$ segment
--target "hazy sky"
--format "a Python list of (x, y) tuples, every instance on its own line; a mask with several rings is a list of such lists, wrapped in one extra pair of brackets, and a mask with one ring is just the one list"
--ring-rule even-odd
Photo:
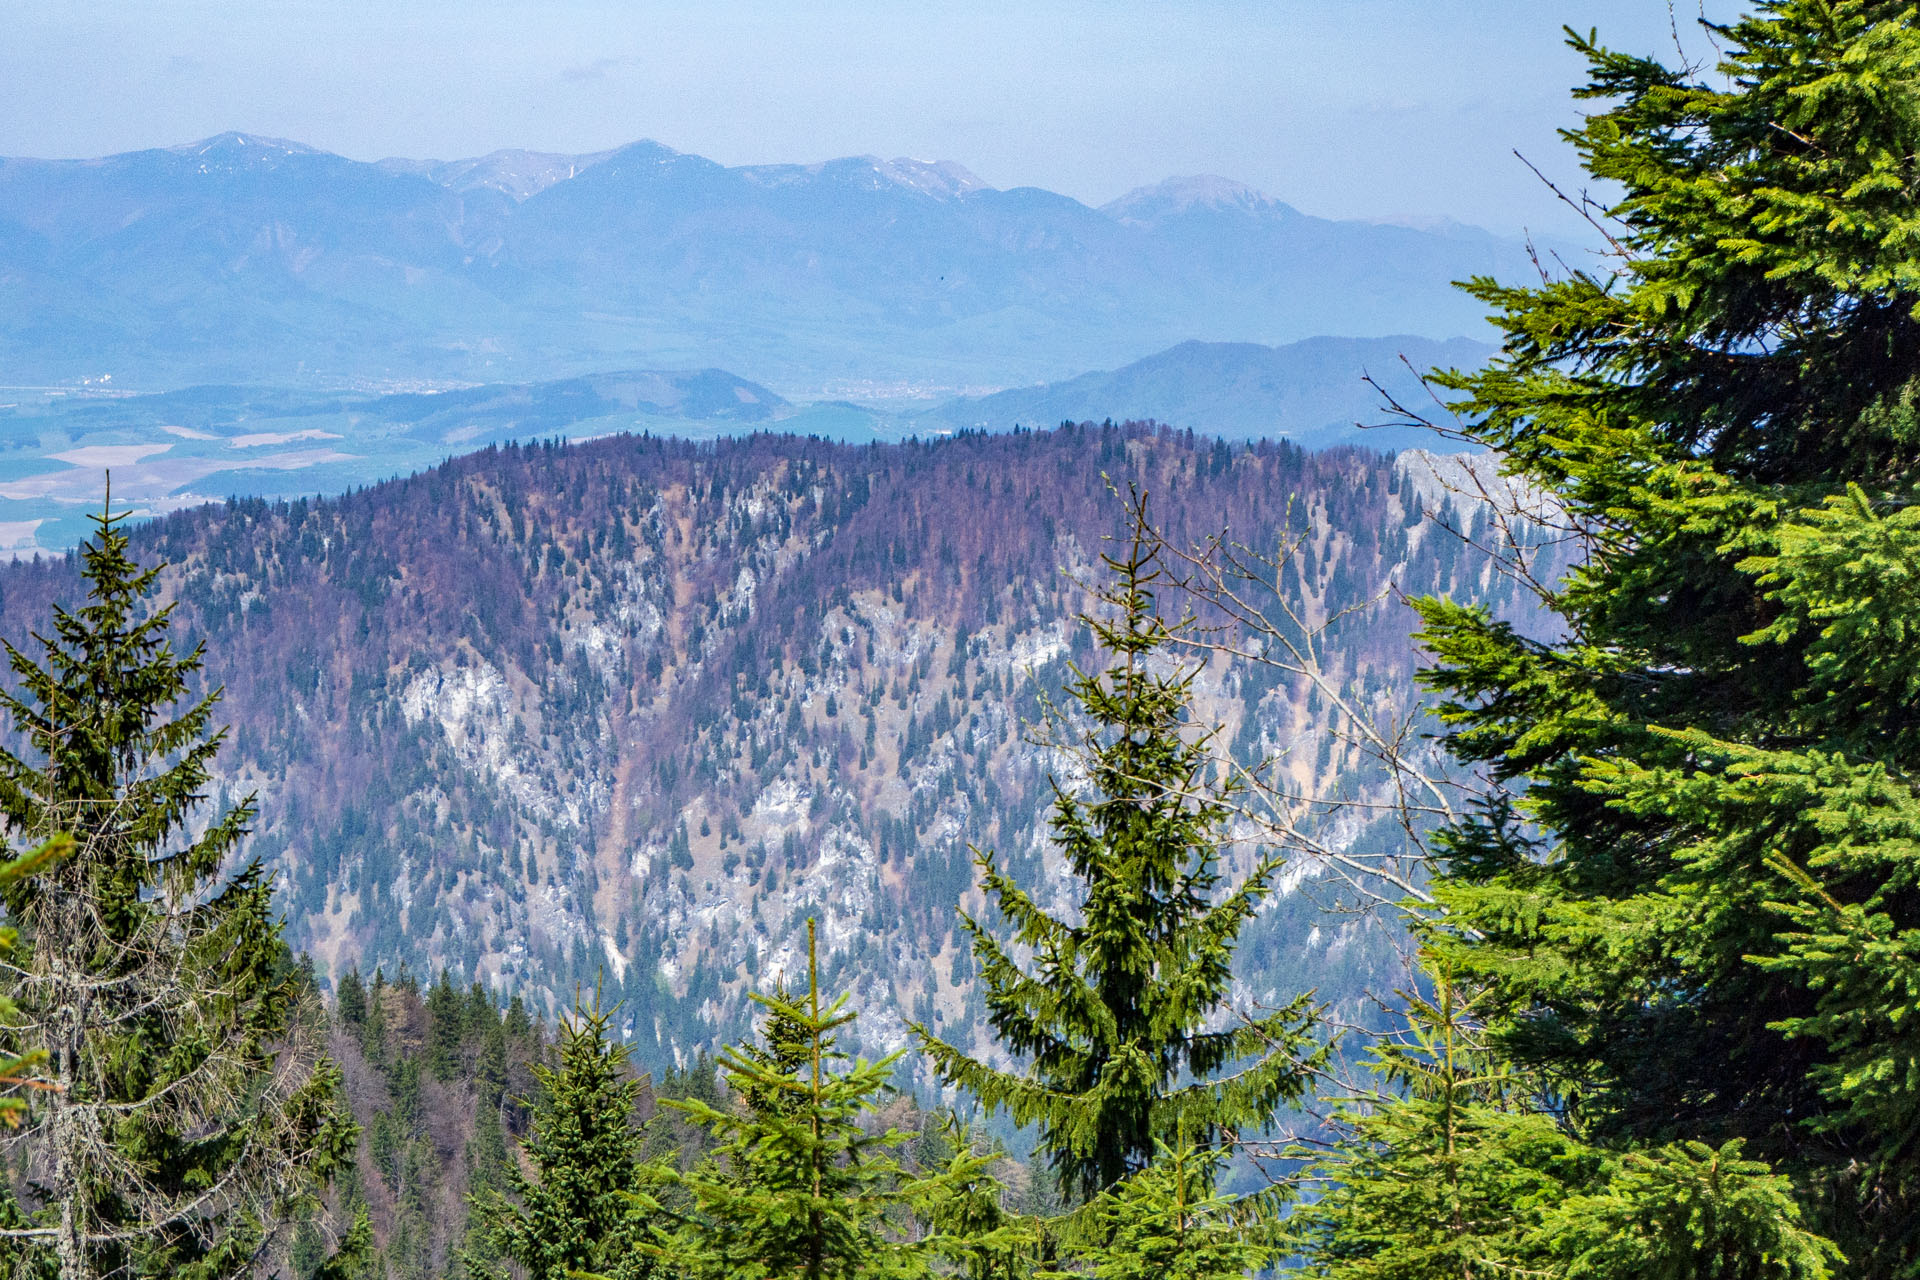
[[(582, 153), (646, 137), (729, 164), (817, 160), (857, 153), (957, 160), (996, 186), (1041, 185), (1095, 204), (1166, 176), (1213, 172), (1248, 182), (1311, 213), (1347, 217), (1452, 217), (1500, 229), (1567, 229), (1550, 196), (1510, 153), (1517, 148), (1556, 177), (1578, 185), (1573, 159), (1553, 131), (1575, 117), (1567, 92), (1582, 71), (1559, 26), (1592, 27), (1621, 48), (1675, 55), (1667, 0), (1025, 0), (1018, 4), (835, 0), (782, 3), (589, 3), (574, 0), (63, 0), (0, 2), (0, 154), (75, 157), (177, 143), (230, 129), (287, 137), (364, 160), (393, 155), (450, 158), (509, 146)], [(1693, 22), (1702, 0), (1675, 0), (1686, 53), (1700, 59), (1712, 50)], [(1734, 0), (1708, 0), (1708, 13), (1725, 17)]]

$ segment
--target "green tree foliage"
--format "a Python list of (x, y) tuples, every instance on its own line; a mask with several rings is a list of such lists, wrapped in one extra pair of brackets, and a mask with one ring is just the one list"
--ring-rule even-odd
[(1332, 1148), (1293, 1151), (1306, 1162), (1306, 1180), (1322, 1185), (1287, 1217), (1286, 1232), (1308, 1275), (1335, 1280), (1449, 1280), (1463, 1276), (1546, 1276), (1566, 1280), (1823, 1280), (1838, 1259), (1835, 1247), (1806, 1229), (1785, 1177), (1742, 1155), (1739, 1138), (1717, 1149), (1694, 1142), (1615, 1154), (1580, 1139), (1548, 1105), (1542, 1082), (1489, 1045), (1478, 1015), (1489, 993), (1462, 988), (1441, 968), (1427, 972), (1428, 994), (1404, 994), (1401, 1027), (1373, 1042), (1368, 1062), (1376, 1087), (1348, 1096), (1332, 1116)]
[(1291, 1215), (1288, 1223), (1309, 1274), (1334, 1280), (1391, 1277), (1401, 1280), (1540, 1273), (1539, 1230), (1546, 1215), (1571, 1187), (1588, 1185), (1598, 1160), (1531, 1103), (1538, 1086), (1479, 1042), (1472, 999), (1443, 974), (1436, 974), (1430, 995), (1404, 994), (1402, 1025), (1372, 1043), (1368, 1065), (1378, 1087), (1345, 1098), (1332, 1119), (1338, 1143), (1328, 1153), (1297, 1152), (1308, 1159), (1306, 1177), (1325, 1186)]
[(1083, 619), (1114, 660), (1099, 676), (1076, 670), (1069, 690), (1093, 725), (1083, 740), (1091, 794), (1084, 799), (1055, 784), (1051, 833), (1083, 890), (1076, 919), (1050, 915), (987, 853), (975, 853), (986, 890), (1033, 959), (1028, 969), (980, 923), (963, 915), (986, 990), (986, 1015), (1000, 1042), (1026, 1062), (1021, 1071), (993, 1068), (916, 1024), (915, 1031), (942, 1077), (1024, 1124), (1035, 1124), (1064, 1192), (1084, 1200), (1150, 1163), (1158, 1145), (1210, 1147), (1223, 1132), (1260, 1127), (1304, 1090), (1312, 1014), (1306, 997), (1241, 1025), (1209, 1030), (1210, 1021), (1226, 1008), (1235, 940), (1270, 889), (1279, 861), (1270, 856), (1224, 892), (1218, 856), (1229, 796), (1212, 784), (1204, 737), (1193, 732), (1188, 713), (1196, 670), (1172, 668), (1166, 650), (1176, 635), (1156, 612), (1153, 590), (1161, 574), (1143, 502), (1136, 498), (1126, 555), (1102, 557), (1115, 580), (1100, 593), (1113, 615)]
[(321, 1019), (311, 985), (287, 957), (272, 903), (273, 882), (255, 862), (223, 875), (255, 812), (249, 799), (197, 822), (224, 734), (210, 730), (218, 693), (191, 694), (202, 651), (176, 652), (169, 641), (170, 608), (141, 614), (159, 570), (134, 564), (118, 516), (102, 514), (81, 558), (87, 601), (78, 611), (56, 608), (38, 659), (6, 646), (18, 687), (0, 698), (31, 758), (0, 750), (0, 814), (10, 835), (38, 842), (63, 831), (75, 838), (72, 854), (0, 891), (18, 938), (19, 960), (9, 973), (20, 1036), (44, 1058), (51, 1089), (29, 1114), (29, 1170), (39, 1208), (15, 1241), (72, 1280), (112, 1272), (210, 1278), (247, 1271), (303, 1211), (353, 1147), (353, 1129), (338, 1103), (338, 1071), (317, 1052)]
[(952, 1268), (966, 1280), (1026, 1280), (1051, 1253), (1051, 1239), (1042, 1222), (1009, 1209), (1007, 1189), (996, 1175), (996, 1167), (1005, 1157), (949, 1114), (926, 1117), (920, 1141), (914, 1145), (915, 1164), (923, 1170), (941, 1169), (940, 1193), (926, 1198), (922, 1217), (927, 1228), (941, 1240), (941, 1250)]
[(754, 1063), (756, 1075), (736, 1077), (733, 1082), (743, 1106), (757, 1118), (779, 1117), (790, 1118), (804, 1105), (806, 1098), (797, 1092), (765, 1081), (795, 1079), (811, 1067), (816, 1044), (814, 1030), (793, 1013), (801, 1007), (783, 981), (776, 981), (765, 1001), (760, 1043), (740, 1046), (736, 1051), (742, 1059)]
[(1307, 1156), (1306, 1177), (1325, 1186), (1292, 1214), (1286, 1227), (1307, 1275), (1334, 1280), (1449, 1280), (1470, 1276), (1544, 1276), (1570, 1280), (1823, 1280), (1839, 1257), (1832, 1245), (1803, 1227), (1787, 1181), (1760, 1162), (1743, 1158), (1737, 1138), (1719, 1149), (1686, 1142), (1619, 1155), (1582, 1141), (1542, 1105), (1541, 1081), (1488, 1046), (1475, 1009), (1487, 993), (1466, 991), (1442, 970), (1427, 974), (1431, 995), (1407, 995), (1399, 1031), (1376, 1040), (1368, 1062), (1379, 1088), (1347, 1098), (1333, 1117), (1337, 1140), (1329, 1150)]
[(478, 1109), (472, 1134), (467, 1141), (465, 1155), (468, 1191), (468, 1215), (459, 1246), (459, 1255), (469, 1275), (477, 1280), (496, 1274), (502, 1258), (489, 1220), (500, 1200), (510, 1189), (510, 1172), (514, 1167), (497, 1101), (490, 1105), (483, 1099)]
[[(15, 1051), (0, 1049), (0, 1123), (17, 1128), (26, 1117), (28, 1105), (27, 1091), (46, 1088), (49, 1083), (37, 1074), (48, 1058), (43, 1048), (22, 1048)], [(62, 833), (49, 838), (37, 847), (0, 864), (0, 893), (20, 881), (42, 870), (55, 859), (69, 855), (75, 846), (72, 837)], [(0, 991), (0, 1026), (18, 1026), (21, 1012), (11, 997)], [(11, 952), (18, 939), (17, 929), (0, 926), (0, 957)]]
[(384, 1067), (388, 1063), (387, 1044), (389, 1031), (388, 994), (389, 989), (383, 970), (376, 968), (372, 983), (368, 986), (365, 1021), (358, 1027), (358, 1038), (367, 1057), (376, 1068)]
[[(557, 1067), (535, 1067), (540, 1090), (524, 1152), (538, 1174), (531, 1177), (512, 1163), (505, 1169), (506, 1193), (482, 1187), (475, 1205), (489, 1227), (489, 1249), (521, 1267), (532, 1280), (566, 1280), (574, 1273), (587, 1272), (619, 1280), (635, 1280), (650, 1273), (649, 1253), (641, 1247), (648, 1229), (632, 1210), (633, 1197), (644, 1189), (642, 1138), (634, 1110), (643, 1083), (629, 1074), (626, 1051), (609, 1033), (609, 1012), (595, 1005), (576, 1008), (560, 1029)], [(467, 1255), (471, 1269), (483, 1272), (482, 1250)]]
[(1539, 1233), (1540, 1250), (1567, 1280), (1821, 1280), (1842, 1260), (1833, 1244), (1803, 1228), (1789, 1182), (1760, 1162), (1742, 1158), (1742, 1140), (1733, 1139), (1717, 1150), (1699, 1142), (1676, 1143), (1610, 1160), (1601, 1187), (1586, 1194), (1570, 1196), (1546, 1216)]
[(1152, 1162), (1108, 1189), (1076, 1215), (1068, 1238), (1073, 1244), (1074, 1269), (1066, 1271), (1039, 1270), (1038, 1275), (1053, 1280), (1089, 1275), (1098, 1280), (1217, 1280), (1263, 1273), (1284, 1255), (1278, 1231), (1256, 1203), (1220, 1193), (1217, 1188), (1225, 1152), (1188, 1146), (1175, 1150), (1162, 1143)]
[(351, 1032), (357, 1035), (365, 1023), (368, 1011), (366, 985), (356, 967), (341, 978), (337, 986), (336, 1007), (338, 1021)]
[(448, 971), (443, 968), (438, 981), (429, 991), (426, 1001), (426, 1009), (429, 1017), (426, 1052), (426, 1065), (433, 1078), (444, 1082), (454, 1080), (462, 1071), (462, 1046), (468, 1031), (465, 1001), (453, 985)]
[(1557, 499), (1588, 557), (1547, 596), (1564, 620), (1563, 641), (1533, 642), (1476, 609), (1432, 598), (1419, 604), (1455, 753), (1510, 783), (1521, 798), (1451, 832), (1451, 872), (1436, 891), (1448, 914), (1450, 965), (1497, 991), (1506, 1048), (1551, 1079), (1575, 1123), (1609, 1148), (1692, 1140), (1719, 1152), (1734, 1140), (1794, 1178), (1815, 1224), (1839, 1241), (1856, 1276), (1920, 1275), (1920, 1017), (1920, 731), (1920, 595), (1912, 587), (1920, 555), (1920, 260), (1913, 197), (1920, 132), (1920, 22), (1909, 5), (1859, 0), (1769, 0), (1714, 37), (1724, 62), (1711, 76), (1573, 41), (1593, 66), (1584, 96), (1602, 104), (1571, 136), (1590, 172), (1624, 192), (1612, 211), (1617, 267), (1519, 288), (1473, 282), (1508, 334), (1501, 356), (1481, 373), (1447, 375), (1468, 433), (1497, 450), (1510, 474)]
[(938, 1250), (974, 1243), (917, 1231), (914, 1226), (962, 1193), (980, 1197), (987, 1159), (963, 1149), (944, 1168), (916, 1174), (904, 1168), (897, 1154), (914, 1136), (891, 1129), (871, 1132), (877, 1100), (886, 1093), (898, 1053), (876, 1061), (848, 1060), (836, 1047), (836, 1033), (855, 1018), (844, 996), (822, 1008), (810, 920), (808, 989), (802, 998), (763, 994), (768, 1042), (752, 1051), (728, 1048), (720, 1063), (742, 1105), (724, 1108), (699, 1100), (669, 1101), (716, 1137), (714, 1156), (685, 1174), (663, 1167), (660, 1174), (691, 1202), (667, 1253), (675, 1269), (686, 1276), (733, 1280), (785, 1277), (825, 1280), (856, 1277), (908, 1277), (930, 1275)]

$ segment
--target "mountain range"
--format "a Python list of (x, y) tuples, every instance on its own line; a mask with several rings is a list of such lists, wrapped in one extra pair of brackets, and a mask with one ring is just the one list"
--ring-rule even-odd
[(1437, 439), (1431, 432), (1396, 423), (1384, 397), (1422, 412), (1436, 407), (1420, 379), (1434, 368), (1476, 368), (1492, 354), (1490, 346), (1463, 337), (1443, 342), (1403, 335), (1374, 339), (1314, 338), (1280, 346), (1190, 341), (1112, 371), (1094, 372), (1054, 383), (956, 399), (913, 417), (916, 425), (999, 431), (1017, 424), (1038, 425), (1099, 420), (1153, 420), (1230, 440), (1281, 438), (1309, 447), (1357, 443), (1383, 449), (1434, 447)]
[(1355, 442), (1378, 448), (1432, 447), (1432, 433), (1388, 425), (1383, 391), (1404, 404), (1428, 402), (1417, 374), (1431, 367), (1471, 367), (1485, 359), (1489, 349), (1465, 338), (1444, 342), (1404, 335), (1377, 339), (1318, 338), (1276, 348), (1252, 344), (1186, 343), (1116, 370), (924, 407), (883, 408), (844, 401), (793, 403), (765, 386), (719, 370), (623, 370), (544, 382), (381, 394), (251, 386), (212, 386), (144, 396), (44, 393), (0, 405), (0, 557), (63, 549), (83, 537), (109, 468), (117, 495), (147, 515), (234, 496), (285, 498), (334, 494), (427, 468), (450, 455), (511, 441), (649, 433), (703, 439), (771, 431), (860, 443), (1079, 422), (1150, 420), (1228, 440), (1283, 438), (1312, 447)]
[(505, 152), (470, 160), (359, 162), (288, 142), (231, 133), (190, 145), (84, 160), (0, 159), (0, 383), (32, 387), (90, 379), (152, 392), (217, 382), (373, 390), (426, 382), (533, 383), (620, 368), (729, 368), (792, 399), (876, 401), (1054, 380), (1119, 365), (1184, 341), (1286, 343), (1319, 334), (1453, 336), (1482, 332), (1480, 307), (1450, 286), (1464, 276), (1528, 271), (1524, 245), (1466, 228), (1427, 229), (1318, 219), (1223, 178), (1178, 179), (1130, 193), (1099, 209), (1039, 188), (995, 189), (954, 164), (855, 157), (818, 164), (727, 167), (647, 141), (584, 157)]

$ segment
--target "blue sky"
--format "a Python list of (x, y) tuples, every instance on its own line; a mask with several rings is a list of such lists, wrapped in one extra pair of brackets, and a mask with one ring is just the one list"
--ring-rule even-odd
[[(1594, 27), (1620, 48), (1674, 55), (1667, 0), (1032, 0), (1018, 4), (850, 0), (662, 5), (561, 0), (112, 0), (62, 0), (62, 4), (11, 4), (0, 52), (0, 154), (74, 157), (176, 143), (232, 128), (290, 138), (365, 160), (392, 155), (449, 158), (511, 146), (582, 153), (645, 137), (730, 164), (814, 160), (861, 153), (959, 161), (996, 186), (1041, 185), (1095, 204), (1173, 174), (1216, 173), (1245, 181), (1312, 213), (1343, 217), (1450, 217), (1499, 229), (1572, 230), (1564, 213), (1511, 153), (1516, 148), (1556, 177), (1578, 183), (1574, 162), (1553, 131), (1575, 119), (1567, 93), (1582, 69), (1562, 43), (1560, 26)], [(1689, 55), (1712, 52), (1692, 21), (1703, 0), (1674, 0)], [(1732, 0), (1707, 0), (1707, 12), (1725, 18)]]

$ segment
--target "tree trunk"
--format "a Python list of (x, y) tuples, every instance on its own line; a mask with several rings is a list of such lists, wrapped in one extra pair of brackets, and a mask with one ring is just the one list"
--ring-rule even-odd
[(52, 1058), (55, 1089), (49, 1093), (51, 1152), (51, 1188), (60, 1206), (57, 1253), (62, 1280), (91, 1280), (92, 1270), (88, 1248), (84, 1181), (81, 1174), (84, 1141), (73, 1093), (79, 1066), (79, 1013), (72, 1001), (61, 1002)]

